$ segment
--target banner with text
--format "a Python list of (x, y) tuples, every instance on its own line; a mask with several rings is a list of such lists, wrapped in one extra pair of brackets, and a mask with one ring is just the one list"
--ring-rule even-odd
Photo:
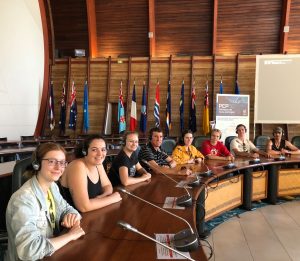
[[(249, 95), (245, 95), (223, 94), (217, 94), (216, 103), (216, 127), (222, 131), (222, 141), (224, 141), (227, 136), (236, 136), (235, 129), (238, 124), (244, 124), (249, 131), (249, 109), (250, 99)], [(250, 133), (246, 132), (247, 138), (249, 138), (249, 134)]]

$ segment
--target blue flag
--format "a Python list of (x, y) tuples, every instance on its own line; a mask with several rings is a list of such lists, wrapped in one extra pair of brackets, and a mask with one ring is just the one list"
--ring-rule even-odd
[(147, 115), (146, 100), (146, 92), (145, 81), (143, 86), (142, 103), (141, 109), (140, 126), (140, 131), (144, 133), (146, 132), (147, 119)]
[(84, 87), (84, 94), (83, 111), (83, 130), (86, 134), (88, 132), (89, 126), (89, 119), (88, 102), (88, 85), (86, 80)]
[(235, 88), (235, 94), (240, 94), (239, 85), (238, 86), (238, 82), (236, 79)]
[(184, 79), (182, 82), (181, 92), (180, 103), (180, 129), (182, 133), (184, 129)]
[(51, 80), (50, 87), (49, 104), (49, 124), (51, 132), (53, 130), (55, 126), (54, 109), (54, 102), (53, 87), (53, 83)]
[(196, 132), (197, 131), (196, 124), (196, 102), (195, 87), (195, 83), (193, 83), (192, 89), (191, 100), (190, 111), (189, 124), (189, 128), (192, 132)]
[(74, 81), (72, 83), (72, 89), (70, 103), (70, 111), (69, 124), (69, 128), (74, 130), (74, 131), (76, 130), (77, 114), (77, 108), (76, 93), (76, 89)]
[(62, 93), (60, 105), (60, 115), (59, 126), (61, 134), (64, 134), (65, 132), (66, 116), (66, 94), (65, 85), (65, 81), (63, 82)]
[(223, 89), (222, 78), (221, 80), (219, 89), (219, 93), (222, 94), (223, 94)]
[(171, 90), (171, 84), (169, 79), (168, 88), (167, 94), (166, 111), (166, 136), (169, 136), (169, 133), (171, 129), (171, 93), (170, 88)]
[(119, 129), (119, 133), (124, 132), (126, 130), (126, 126), (125, 113), (123, 97), (122, 90), (122, 82), (121, 80), (119, 94), (118, 111), (118, 115)]

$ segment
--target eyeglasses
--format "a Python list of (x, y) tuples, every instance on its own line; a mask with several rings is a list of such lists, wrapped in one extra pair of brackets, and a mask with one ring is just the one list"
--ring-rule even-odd
[(67, 166), (68, 162), (64, 160), (59, 161), (55, 159), (50, 158), (46, 159), (47, 158), (41, 160), (47, 160), (48, 162), (48, 166), (53, 167), (58, 165), (59, 167), (64, 168)]

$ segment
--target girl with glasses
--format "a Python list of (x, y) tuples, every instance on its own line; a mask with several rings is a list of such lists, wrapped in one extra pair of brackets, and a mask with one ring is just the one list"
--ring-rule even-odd
[(70, 204), (77, 208), (80, 212), (85, 212), (101, 208), (114, 203), (121, 201), (122, 198), (118, 192), (114, 192), (111, 183), (108, 178), (103, 165), (107, 153), (106, 144), (103, 138), (98, 135), (90, 135), (83, 143), (83, 144), (76, 149), (75, 153), (76, 159), (69, 164), (60, 180), (62, 194)]
[[(61, 145), (52, 143), (45, 143), (38, 146), (36, 150), (33, 154), (33, 160), (31, 168), (26, 172), (27, 176), (31, 177), (23, 186), (12, 195), (7, 207), (6, 214), (6, 219), (8, 235), (8, 248), (6, 260), (38, 260), (50, 255), (69, 242), (77, 239), (85, 234), (80, 225), (81, 215), (63, 199), (55, 182), (61, 177), (66, 165), (66, 153), (64, 149)], [(69, 229), (67, 233), (59, 236), (60, 226)]]

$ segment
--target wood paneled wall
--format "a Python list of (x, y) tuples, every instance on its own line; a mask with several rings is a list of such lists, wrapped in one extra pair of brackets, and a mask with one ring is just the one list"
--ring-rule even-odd
[[(75, 81), (77, 92), (78, 113), (77, 128), (75, 133), (67, 128), (66, 135), (77, 135), (82, 133), (83, 104), (83, 89), (85, 80), (89, 79), (89, 101), (90, 129), (88, 133), (102, 133), (105, 116), (107, 84), (110, 80), (110, 87), (108, 95), (108, 101), (114, 103), (118, 102), (120, 82), (122, 79), (124, 101), (128, 101), (126, 113), (127, 121), (127, 130), (129, 127), (130, 106), (134, 79), (136, 83), (136, 91), (138, 126), (139, 124), (143, 82), (149, 85), (147, 113), (148, 117), (147, 126), (148, 130), (154, 126), (153, 110), (154, 106), (156, 84), (159, 79), (160, 86), (160, 111), (161, 127), (165, 130), (165, 112), (168, 80), (171, 74), (172, 114), (172, 129), (169, 136), (180, 136), (179, 104), (182, 79), (185, 84), (184, 112), (185, 120), (185, 127), (188, 128), (191, 87), (191, 76), (193, 75), (195, 80), (196, 94), (197, 128), (196, 135), (202, 135), (202, 116), (204, 101), (205, 83), (208, 78), (209, 90), (209, 102), (214, 105), (210, 107), (210, 120), (215, 119), (215, 97), (219, 90), (220, 79), (222, 75), (224, 93), (234, 93), (234, 89), (237, 71), (238, 71), (238, 80), (241, 94), (250, 94), (250, 137), (254, 138), (253, 117), (254, 109), (255, 65), (256, 61), (255, 56), (245, 55), (240, 55), (238, 65), (236, 56), (218, 56), (214, 57), (208, 56), (193, 56), (193, 67), (191, 57), (172, 57), (171, 62), (169, 57), (153, 58), (149, 64), (149, 58), (117, 59), (111, 59), (111, 76), (108, 80), (109, 61), (105, 58), (91, 59), (89, 64), (87, 59), (69, 59), (58, 59), (52, 67), (52, 78), (54, 85), (55, 112), (56, 126), (52, 134), (58, 135), (59, 131), (58, 124), (60, 108), (60, 100), (63, 81), (69, 82), (68, 91), (68, 100), (71, 92), (71, 82)], [(296, 135), (300, 135), (300, 125), (287, 125), (289, 139)], [(256, 134), (272, 135), (273, 124), (264, 124), (262, 130)], [(44, 135), (51, 133), (47, 123), (44, 128)], [(68, 101), (67, 107), (67, 122), (68, 124), (70, 106)], [(149, 65), (151, 73), (149, 78)]]
[[(245, 54), (274, 54), (282, 52), (280, 38), (283, 30), (282, 19), (286, 15), (289, 22), (290, 30), (284, 45), (286, 53), (300, 53), (300, 0), (267, 0), (263, 1), (257, 0), (250, 1), (230, 0), (223, 1), (219, 0), (203, 0), (199, 1), (189, 0), (179, 0), (175, 1), (169, 0), (160, 1), (148, 0), (130, 0), (126, 1), (110, 0), (92, 0), (95, 4), (94, 9), (89, 9), (89, 14), (94, 19), (88, 28), (86, 3), (91, 0), (51, 0), (51, 6), (54, 29), (55, 47), (64, 55), (73, 55), (74, 49), (79, 48), (85, 49), (88, 57), (90, 40), (97, 46), (96, 57), (159, 57), (167, 57), (171, 55), (234, 55), (238, 53)], [(285, 10), (285, 1), (291, 1), (291, 7), (287, 13)], [(155, 31), (155, 36), (149, 40), (148, 31)], [(88, 32), (95, 32), (93, 39), (89, 39)]]

